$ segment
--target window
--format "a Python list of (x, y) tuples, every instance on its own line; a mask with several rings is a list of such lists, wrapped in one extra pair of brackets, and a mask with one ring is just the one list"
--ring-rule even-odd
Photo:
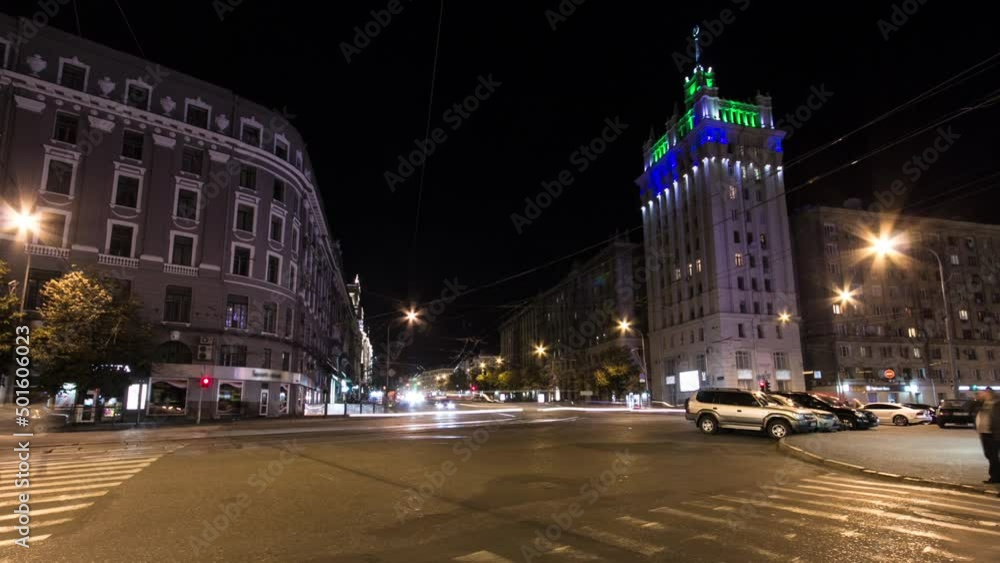
[(770, 292), (772, 291), (771, 280), (766, 278), (764, 280), (764, 288), (765, 292)]
[(56, 113), (55, 125), (53, 133), (53, 139), (57, 141), (63, 142), (76, 145), (79, 128), (79, 120), (78, 116), (59, 112)]
[(910, 338), (916, 338), (918, 334), (918, 331), (916, 327), (911, 327), (907, 329), (907, 336)]
[(290, 370), (290, 354), (287, 352), (281, 352), (281, 370), (286, 371)]
[(284, 203), (285, 201), (285, 196), (286, 184), (281, 180), (275, 177), (273, 184), (272, 199), (277, 202)]
[(745, 288), (744, 278), (741, 276), (737, 278), (737, 286), (739, 290), (744, 290)]
[(286, 308), (284, 333), (285, 337), (291, 337), (293, 334), (293, 320), (294, 314), (292, 308)]
[(164, 322), (190, 323), (190, 316), (192, 293), (192, 289), (188, 287), (171, 286), (167, 286), (164, 304)]
[(36, 244), (55, 247), (63, 247), (65, 238), (68, 215), (61, 213), (44, 211), (40, 213), (39, 228), (33, 234), (33, 239)]
[(266, 279), (269, 283), (278, 284), (280, 279), (281, 261), (280, 257), (272, 254), (268, 254), (267, 264)]
[(919, 347), (913, 347), (912, 350), (912, 354), (914, 358), (919, 359), (920, 359), (922, 355), (921, 350)]
[(773, 315), (774, 314), (774, 310), (773, 303), (769, 302), (766, 305), (767, 314), (769, 315)]
[(831, 275), (839, 275), (841, 270), (840, 269), (840, 265), (837, 263), (829, 263), (828, 266), (828, 270)]
[(265, 369), (271, 369), (272, 350), (268, 348), (264, 348), (263, 351), (262, 362), (261, 367)]
[(184, 172), (200, 176), (203, 174), (204, 150), (193, 147), (184, 147), (182, 152), (181, 169)]
[(750, 211), (745, 211), (744, 215), (745, 221), (745, 222), (749, 223), (752, 222), (751, 213)]
[(126, 130), (123, 135), (122, 156), (128, 158), (141, 161), (143, 157), (144, 134), (138, 132)]
[(695, 263), (695, 268), (698, 273), (702, 273), (702, 261), (701, 259), (697, 259)]
[(736, 359), (736, 365), (738, 370), (749, 370), (753, 368), (751, 368), (750, 353), (746, 351), (738, 351), (735, 353)]
[(246, 276), (250, 276), (251, 249), (246, 247), (239, 246), (235, 246), (233, 250), (233, 260), (231, 273), (235, 275)]
[(224, 326), (228, 328), (246, 329), (249, 304), (248, 297), (239, 295), (229, 295), (227, 299), (226, 314)]
[(762, 256), (762, 264), (763, 272), (767, 274), (770, 270), (770, 266), (769, 257), (767, 256)]
[(824, 226), (824, 232), (827, 238), (835, 238), (837, 233), (837, 228), (836, 224), (826, 223)]
[[(756, 190), (755, 193), (755, 199), (758, 203), (763, 201), (762, 191), (760, 190)], [(759, 173), (758, 171), (758, 175), (759, 177)]]
[(246, 366), (246, 361), (247, 347), (244, 345), (222, 345), (220, 349), (220, 365), (225, 366), (242, 367)]
[(743, 323), (739, 323), (738, 326), (738, 335), (741, 339), (745, 337), (745, 326)]
[(289, 149), (287, 141), (281, 140), (283, 139), (276, 138), (274, 148), (274, 154), (279, 158), (284, 161), (288, 162), (289, 153)]
[(741, 241), (741, 236), (740, 231), (734, 229), (733, 234), (734, 243), (740, 243)]
[(996, 355), (994, 350), (988, 348), (987, 353), (987, 359), (990, 360), (994, 360), (996, 359)]
[(850, 346), (848, 345), (840, 345), (839, 348), (839, 353), (841, 357), (850, 357)]
[(207, 129), (209, 121), (209, 109), (205, 107), (193, 104), (192, 102), (188, 101), (186, 107), (185, 122), (196, 127)]
[(255, 220), (254, 222), (255, 209), (253, 206), (242, 204), (237, 205), (235, 228), (242, 231), (253, 233)]
[(143, 85), (135, 83), (128, 83), (126, 89), (126, 98), (125, 102), (128, 106), (148, 111), (151, 89)]
[(731, 200), (735, 200), (737, 197), (737, 190), (736, 186), (732, 185), (730, 185), (728, 191), (730, 201)]
[(65, 87), (81, 91), (85, 90), (87, 74), (87, 68), (83, 66), (63, 61), (60, 69), (59, 84)]
[(734, 222), (739, 220), (739, 211), (734, 209), (731, 213), (732, 213), (732, 219)]
[(132, 244), (134, 231), (134, 227), (126, 225), (116, 224), (112, 224), (108, 246), (108, 254), (113, 256), (128, 257), (132, 257)]
[(271, 241), (282, 243), (283, 239), (284, 220), (281, 216), (272, 215), (271, 218), (269, 236)]
[(760, 314), (761, 312), (760, 304), (758, 301), (754, 301), (753, 304), (753, 310), (754, 314)]
[(775, 352), (773, 354), (774, 370), (786, 370), (790, 369), (789, 366), (787, 353), (783, 352)]
[(782, 339), (783, 337), (783, 327), (780, 323), (775, 326), (776, 339)]
[(979, 265), (977, 256), (968, 256), (967, 259), (967, 265), (971, 267), (976, 267)]
[(241, 135), (241, 141), (256, 147), (260, 147), (261, 141), (261, 129), (255, 126), (243, 124)]
[(834, 303), (833, 306), (833, 314), (836, 315), (841, 315), (842, 313), (842, 308), (840, 304), (838, 303)]
[(836, 244), (825, 244), (825, 254), (829, 257), (836, 257), (838, 253), (837, 246)]
[(741, 253), (735, 253), (735, 265), (738, 266), (743, 266), (743, 254)]
[(240, 170), (240, 174), (239, 185), (240, 187), (252, 190), (256, 190), (257, 180), (257, 170), (255, 167), (247, 165), (243, 165)]
[(882, 297), (883, 293), (883, 291), (882, 286), (878, 285), (871, 287), (870, 292), (871, 290), (871, 295), (874, 297)]
[(954, 254), (950, 255), (950, 263), (953, 265), (960, 265), (960, 259), (958, 255)]
[(176, 265), (193, 267), (194, 237), (183, 235), (174, 235), (171, 248), (170, 263)]
[(748, 189), (747, 188), (743, 188), (742, 192), (744, 201), (749, 201), (750, 199), (750, 194)]
[(7, 54), (9, 51), (9, 43), (1, 38), (0, 40), (0, 68), (6, 68), (7, 62)]
[(138, 209), (140, 182), (139, 178), (130, 176), (120, 175), (117, 178), (117, 183), (115, 187), (115, 193), (114, 202), (116, 206)]
[(959, 311), (959, 318), (964, 321), (968, 321), (969, 319), (969, 315), (968, 310), (963, 309)]
[(67, 195), (71, 195), (72, 182), (74, 170), (74, 165), (67, 162), (53, 159), (49, 160), (45, 184), (45, 192)]
[(198, 192), (194, 190), (179, 188), (177, 192), (176, 201), (175, 216), (182, 219), (197, 220), (198, 212)]
[(752, 291), (758, 291), (758, 282), (757, 278), (751, 278), (751, 287)]
[(757, 325), (757, 338), (760, 339), (766, 339), (764, 327), (761, 325)]
[(742, 315), (743, 314), (747, 313), (747, 305), (745, 301), (740, 301), (739, 306), (739, 311)]
[(270, 303), (264, 303), (263, 308), (263, 332), (271, 334), (276, 334), (277, 318), (277, 304), (268, 302)]
[(288, 289), (294, 293), (296, 290), (297, 265), (291, 263), (290, 268)]
[(754, 255), (750, 254), (747, 255), (749, 266), (749, 267), (753, 268), (756, 267), (756, 260)]
[(767, 239), (766, 234), (761, 234), (759, 235), (760, 245), (761, 249), (763, 250), (767, 249)]

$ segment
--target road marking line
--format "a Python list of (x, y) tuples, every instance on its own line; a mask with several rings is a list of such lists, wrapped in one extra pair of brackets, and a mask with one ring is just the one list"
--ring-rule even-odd
[[(904, 491), (888, 490), (884, 487), (879, 486), (874, 484), (870, 485), (855, 485), (844, 483), (829, 483), (824, 481), (813, 479), (804, 479), (801, 481), (825, 485), (834, 485), (838, 488), (822, 487), (815, 489), (833, 492), (840, 494), (847, 492), (858, 494), (872, 494), (864, 491), (877, 491), (881, 493), (889, 493), (906, 494), (908, 499), (912, 501), (918, 500), (931, 504), (940, 504), (940, 498), (934, 497), (930, 498), (922, 497), (917, 497), (915, 493)], [(988, 503), (978, 502), (980, 500), (994, 500), (984, 495), (971, 495), (972, 499), (968, 500), (948, 499), (949, 504), (965, 505), (981, 507), (985, 505), (993, 506)], [(935, 489), (936, 492), (942, 493), (955, 492), (945, 490)], [(844, 487), (852, 489), (862, 489), (859, 491), (845, 491)], [(997, 509), (993, 509), (990, 513), (995, 514)], [(807, 486), (805, 485), (798, 485), (801, 487)]]
[[(124, 470), (92, 475), (82, 475), (72, 476), (68, 479), (64, 476), (33, 477), (29, 479), (33, 485), (39, 483), (43, 483), (48, 486), (78, 483), (82, 481), (91, 482), (128, 478), (142, 471), (143, 467), (136, 469)], [(0, 492), (15, 490), (19, 489), (13, 485), (0, 486)]]
[[(42, 488), (35, 489), (33, 488), (28, 491), (22, 491), (32, 494), (43, 494), (84, 490), (88, 489), (111, 488), (119, 485), (125, 481), (123, 480), (107, 483), (70, 486), (46, 489)], [(0, 493), (0, 498), (9, 497), (18, 497), (23, 492), (14, 492), (10, 493)]]
[[(991, 530), (966, 526), (943, 521), (898, 514), (877, 509), (871, 509), (859, 507), (840, 505), (837, 510), (845, 510), (898, 520), (926, 524), (930, 524), (941, 527), (968, 531), (1000, 537), (1000, 532)], [(823, 502), (800, 499), (794, 499), (774, 494), (773, 498), (821, 506), (829, 506), (829, 504)], [(755, 504), (761, 505), (764, 503), (756, 503)]]
[(455, 561), (459, 561), (475, 563), (513, 563), (512, 561), (489, 551), (479, 551), (452, 559)]
[(600, 560), (601, 557), (574, 548), (568, 545), (563, 545), (554, 548), (544, 554), (553, 553), (561, 554), (576, 560)]
[[(56, 502), (63, 502), (71, 500), (76, 500), (86, 498), (98, 497), (107, 494), (108, 490), (101, 490), (103, 491), (90, 492), (77, 494), (63, 495), (53, 498), (36, 498), (32, 499), (32, 505)], [(0, 503), (0, 507), (18, 506), (20, 504), (17, 500), (13, 502), (8, 502)], [(31, 494), (36, 494), (33, 490)]]
[[(133, 464), (145, 462), (152, 463), (159, 459), (159, 457), (147, 457), (124, 460), (109, 460), (97, 461), (93, 463), (87, 463), (78, 461), (72, 462), (49, 462), (42, 458), (39, 460), (34, 460), (31, 465), (39, 470), (46, 469), (56, 469), (61, 470), (79, 468), (94, 468)], [(14, 470), (18, 466), (14, 466), (9, 469)], [(1, 466), (0, 471), (5, 470)]]
[[(983, 494), (966, 493), (947, 489), (943, 489), (911, 485), (893, 484), (845, 478), (834, 476), (823, 477), (829, 481), (818, 481), (830, 485), (856, 487), (881, 490), (885, 491), (887, 489), (894, 490), (927, 492), (936, 495), (946, 494), (952, 496), (960, 496), (979, 500), (990, 501), (987, 503), (1000, 503), (1000, 498)], [(813, 481), (809, 479), (803, 479), (806, 481)], [(856, 485), (852, 485), (848, 483), (856, 483)]]
[(660, 508), (651, 509), (650, 512), (667, 514), (718, 524), (728, 524), (731, 522), (724, 518), (705, 516), (697, 513), (675, 509), (670, 507), (658, 507)]
[(711, 534), (704, 533), (702, 534), (698, 534), (684, 540), (683, 539), (681, 543), (689, 541), (698, 540), (713, 541), (713, 542), (718, 540), (718, 536)]
[[(38, 516), (42, 515), (73, 511), (89, 507), (93, 505), (93, 502), (79, 504), (66, 506), (46, 509), (38, 510), (31, 510), (31, 516)], [(10, 514), (8, 515), (0, 515), (0, 521), (5, 520), (14, 520), (18, 518), (19, 514)]]
[(932, 532), (916, 530), (900, 527), (883, 527), (885, 529), (908, 535), (930, 539), (933, 539), (939, 541), (954, 542), (958, 540)]
[(850, 518), (847, 515), (837, 514), (830, 514), (826, 512), (791, 506), (781, 505), (770, 502), (752, 502), (748, 500), (724, 495), (716, 495), (711, 498), (733, 502), (740, 504), (751, 504), (756, 507), (762, 507), (778, 509), (800, 514), (817, 517), (844, 522)]
[(764, 557), (770, 560), (795, 561), (797, 559), (790, 559), (786, 556), (761, 548), (751, 545), (738, 544), (736, 547), (756, 554)]
[(597, 540), (620, 548), (647, 556), (652, 556), (665, 550), (664, 547), (654, 545), (639, 541), (587, 526), (585, 526), (579, 529), (592, 538)]
[(728, 512), (735, 511), (734, 507), (726, 505), (717, 505), (697, 500), (691, 501), (682, 501), (681, 504), (686, 505), (693, 506), (710, 510), (717, 511), (724, 511)]
[(937, 555), (950, 560), (965, 561), (973, 561), (974, 559), (970, 557), (966, 557), (957, 555), (941, 549), (934, 548), (930, 546), (926, 546), (921, 552), (927, 554), (932, 554)]
[(648, 528), (658, 530), (662, 530), (666, 528), (661, 523), (648, 521), (630, 516), (623, 516), (618, 518), (619, 521), (622, 521), (641, 528)]
[[(39, 536), (31, 536), (29, 541), (29, 545), (33, 545), (39, 543), (43, 541), (51, 536), (51, 534), (46, 534)], [(11, 540), (4, 540), (0, 541), (0, 547), (15, 545), (16, 539)]]
[[(997, 514), (997, 510), (985, 510), (963, 506), (957, 506), (956, 503), (965, 504), (975, 504), (967, 501), (950, 500), (948, 510), (955, 510), (984, 515), (993, 516)], [(910, 496), (905, 500), (909, 503), (924, 505), (941, 505), (940, 500), (934, 500)], [(870, 492), (858, 491), (850, 491), (856, 495), (860, 495), (891, 499), (898, 499), (899, 497)], [(811, 490), (826, 491), (830, 491), (830, 489), (813, 485), (798, 485), (797, 488), (807, 488)], [(843, 489), (840, 489), (836, 492), (843, 493)], [(856, 499), (860, 501), (866, 499)]]
[[(32, 529), (48, 526), (52, 526), (69, 522), (75, 518), (60, 518), (62, 519), (51, 520), (47, 520), (30, 524)], [(15, 531), (21, 526), (2, 526), (0, 529), (0, 533), (6, 533)], [(34, 541), (34, 536), (31, 540)]]

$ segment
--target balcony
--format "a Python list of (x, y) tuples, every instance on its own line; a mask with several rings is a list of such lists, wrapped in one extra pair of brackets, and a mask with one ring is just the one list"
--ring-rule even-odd
[(185, 266), (165, 263), (163, 267), (164, 273), (178, 275), (193, 277), (198, 277), (199, 273), (199, 269), (196, 267)]
[(64, 259), (68, 259), (70, 251), (67, 249), (35, 244), (27, 244), (25, 250), (27, 254), (52, 257)]
[(111, 266), (138, 269), (139, 265), (139, 259), (127, 257), (104, 254), (98, 254), (98, 264)]

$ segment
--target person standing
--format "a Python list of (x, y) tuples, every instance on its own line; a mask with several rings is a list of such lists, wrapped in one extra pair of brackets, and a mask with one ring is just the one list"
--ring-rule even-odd
[(998, 402), (992, 389), (988, 388), (978, 394), (980, 406), (976, 416), (976, 429), (980, 437), (984, 453), (989, 463), (989, 479), (983, 482), (989, 484), (1000, 484), (1000, 402)]

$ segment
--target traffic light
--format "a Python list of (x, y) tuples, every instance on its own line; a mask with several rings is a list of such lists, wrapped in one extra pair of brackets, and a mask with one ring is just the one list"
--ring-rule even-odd
[(203, 376), (200, 380), (200, 387), (202, 388), (206, 388), (210, 387), (211, 382), (211, 378), (206, 376)]
[(471, 391), (475, 392), (477, 389), (475, 385), (471, 386)]
[(771, 392), (771, 387), (770, 380), (762, 377), (759, 381), (760, 390), (764, 392)]

